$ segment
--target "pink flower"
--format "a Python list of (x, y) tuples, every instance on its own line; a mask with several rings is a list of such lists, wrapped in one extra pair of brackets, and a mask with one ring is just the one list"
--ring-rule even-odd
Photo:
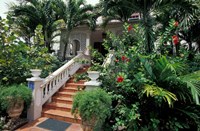
[(177, 45), (179, 43), (179, 39), (177, 35), (173, 35), (172, 38), (174, 44)]
[(117, 78), (117, 82), (121, 83), (122, 81), (123, 83), (124, 78), (122, 76), (118, 76)]

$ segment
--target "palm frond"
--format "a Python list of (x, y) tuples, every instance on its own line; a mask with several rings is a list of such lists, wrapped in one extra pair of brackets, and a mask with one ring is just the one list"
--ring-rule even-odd
[(180, 77), (181, 80), (186, 83), (188, 88), (191, 89), (191, 94), (193, 98), (197, 103), (198, 101), (197, 97), (199, 97), (200, 95), (200, 71), (196, 71), (196, 72), (185, 75)]
[(188, 117), (195, 122), (197, 126), (197, 130), (199, 131), (200, 129), (200, 114), (199, 109), (200, 111), (200, 106), (198, 105), (192, 105), (184, 107), (181, 108), (177, 108), (177, 110), (182, 112), (183, 113)]
[(171, 107), (173, 106), (173, 102), (178, 100), (175, 94), (173, 94), (173, 93), (166, 90), (157, 86), (151, 85), (144, 85), (143, 95), (144, 94), (146, 94), (148, 98), (149, 96), (153, 97), (158, 96), (162, 97), (168, 104), (170, 108)]

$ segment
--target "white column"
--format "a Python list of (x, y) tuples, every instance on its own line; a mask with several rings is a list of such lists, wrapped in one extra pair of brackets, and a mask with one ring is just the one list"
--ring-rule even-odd
[(88, 32), (86, 35), (86, 48), (85, 55), (89, 55), (90, 54), (89, 50), (90, 44), (90, 34), (92, 33)]
[(32, 89), (32, 95), (33, 99), (31, 104), (28, 110), (27, 115), (28, 120), (31, 121), (35, 120), (40, 117), (41, 117), (42, 109), (42, 96), (43, 96), (41, 87), (40, 87), (43, 83), (43, 79), (36, 77), (31, 77), (33, 78), (29, 78), (27, 79), (28, 83), (28, 87)]

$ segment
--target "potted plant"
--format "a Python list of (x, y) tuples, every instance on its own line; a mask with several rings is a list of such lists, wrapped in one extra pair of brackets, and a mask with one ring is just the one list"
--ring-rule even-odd
[(9, 117), (14, 118), (18, 118), (21, 114), (24, 108), (24, 105), (27, 109), (31, 103), (32, 97), (32, 93), (30, 89), (24, 85), (11, 85), (13, 86), (4, 87), (1, 89), (0, 94), (0, 103), (1, 109), (7, 111)]
[(103, 90), (99, 88), (89, 91), (81, 91), (77, 93), (74, 97), (72, 111), (71, 111), (74, 116), (77, 117), (79, 114), (82, 120), (82, 125), (83, 131), (87, 131), (100, 130), (102, 126), (106, 119), (107, 118), (110, 116), (111, 112), (111, 96), (108, 94)]
[(42, 66), (41, 59), (39, 58), (35, 58), (33, 62), (32, 60), (31, 66), (31, 70), (30, 68), (31, 74), (34, 78), (39, 78), (40, 74), (41, 76), (42, 69), (41, 71)]

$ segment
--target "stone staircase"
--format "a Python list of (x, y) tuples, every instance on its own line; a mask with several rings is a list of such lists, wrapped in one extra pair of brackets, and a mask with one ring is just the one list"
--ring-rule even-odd
[[(71, 115), (72, 104), (73, 102), (73, 97), (76, 93), (77, 91), (85, 89), (84, 88), (84, 80), (80, 80), (80, 81), (75, 83), (73, 78), (72, 78), (66, 82), (65, 87), (62, 87), (52, 98), (52, 102), (48, 103), (49, 104), (44, 104), (42, 112), (42, 116), (45, 117), (60, 120), (65, 121), (71, 123), (76, 123), (80, 124), (81, 122), (81, 118), (79, 117), (75, 119), (73, 115)], [(85, 67), (87, 68), (80, 69), (75, 73), (83, 73), (87, 71), (88, 67)]]

